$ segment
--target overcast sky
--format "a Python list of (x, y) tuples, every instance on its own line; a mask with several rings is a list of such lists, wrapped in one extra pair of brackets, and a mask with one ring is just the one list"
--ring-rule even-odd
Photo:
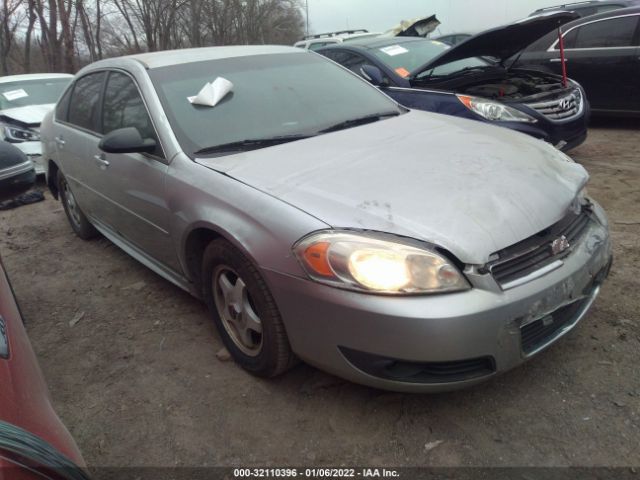
[(309, 8), (310, 28), (311, 33), (320, 33), (341, 30), (348, 28), (363, 28), (373, 31), (385, 31), (402, 20), (431, 15), (435, 13), (442, 24), (436, 33), (468, 32), (475, 33), (525, 17), (538, 8), (565, 3), (559, 0), (307, 0)]

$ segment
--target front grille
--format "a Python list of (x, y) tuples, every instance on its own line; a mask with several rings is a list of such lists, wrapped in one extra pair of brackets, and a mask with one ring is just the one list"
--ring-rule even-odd
[(551, 314), (543, 318), (521, 327), (521, 342), (522, 350), (525, 354), (529, 354), (546, 344), (556, 336), (564, 327), (572, 324), (585, 303), (590, 300), (587, 298), (572, 303), (558, 309)]
[(495, 371), (495, 360), (491, 357), (484, 357), (463, 360), (443, 362), (413, 362), (385, 357), (350, 349), (345, 347), (340, 347), (340, 350), (348, 361), (360, 370), (373, 376), (390, 380), (412, 383), (435, 384), (459, 382), (492, 375)]
[[(497, 260), (490, 262), (486, 267), (504, 290), (516, 285), (509, 285), (549, 265), (567, 255), (585, 232), (591, 220), (592, 209), (590, 203), (582, 206), (579, 213), (570, 212), (567, 216), (557, 223), (541, 232), (519, 243), (495, 253), (492, 257), (497, 256)], [(554, 253), (552, 246), (554, 241), (563, 238), (568, 242), (569, 247), (561, 253)]]
[(570, 94), (554, 100), (527, 104), (528, 106), (534, 109), (551, 120), (558, 121), (568, 120), (577, 116), (582, 111), (582, 96), (580, 90), (575, 90)]

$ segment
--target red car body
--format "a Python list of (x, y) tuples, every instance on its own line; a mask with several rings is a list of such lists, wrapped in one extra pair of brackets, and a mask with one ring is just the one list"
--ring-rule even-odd
[[(4, 336), (0, 340), (0, 420), (21, 428), (38, 437), (77, 465), (84, 466), (84, 462), (75, 442), (53, 409), (47, 387), (25, 330), (20, 311), (0, 257), (0, 335)], [(49, 478), (57, 480), (65, 477), (52, 472), (44, 465), (35, 465), (7, 450), (0, 443), (0, 480), (27, 480)], [(38, 474), (23, 468), (17, 468), (15, 462), (25, 463), (42, 473)]]

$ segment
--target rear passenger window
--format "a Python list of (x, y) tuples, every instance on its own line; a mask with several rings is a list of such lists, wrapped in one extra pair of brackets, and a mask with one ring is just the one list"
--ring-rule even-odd
[(68, 122), (72, 124), (90, 131), (98, 132), (99, 128), (98, 124), (99, 120), (98, 115), (98, 109), (100, 96), (104, 81), (105, 73), (100, 71), (100, 73), (90, 74), (79, 79), (74, 86), (68, 112)]
[[(138, 90), (136, 83), (127, 75), (115, 72), (110, 72), (104, 96), (103, 109), (103, 119), (102, 123), (104, 135), (121, 128), (134, 127), (138, 130), (143, 138), (153, 138), (158, 144), (158, 139), (143, 100)], [(162, 156), (157, 151), (157, 155)]]
[(629, 16), (600, 21), (582, 26), (576, 29), (575, 38), (570, 39), (568, 48), (600, 48), (623, 47), (632, 46), (634, 36), (638, 22), (638, 16)]

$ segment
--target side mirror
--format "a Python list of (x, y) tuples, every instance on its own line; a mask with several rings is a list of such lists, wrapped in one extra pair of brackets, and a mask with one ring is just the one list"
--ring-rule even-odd
[(129, 153), (153, 153), (157, 145), (155, 140), (150, 138), (143, 139), (137, 128), (133, 127), (128, 127), (112, 131), (103, 137), (99, 144), (99, 148), (106, 153), (114, 153), (118, 154)]
[(367, 64), (361, 67), (360, 71), (362, 76), (371, 83), (376, 86), (383, 86), (384, 82), (384, 76), (382, 72), (378, 67)]

